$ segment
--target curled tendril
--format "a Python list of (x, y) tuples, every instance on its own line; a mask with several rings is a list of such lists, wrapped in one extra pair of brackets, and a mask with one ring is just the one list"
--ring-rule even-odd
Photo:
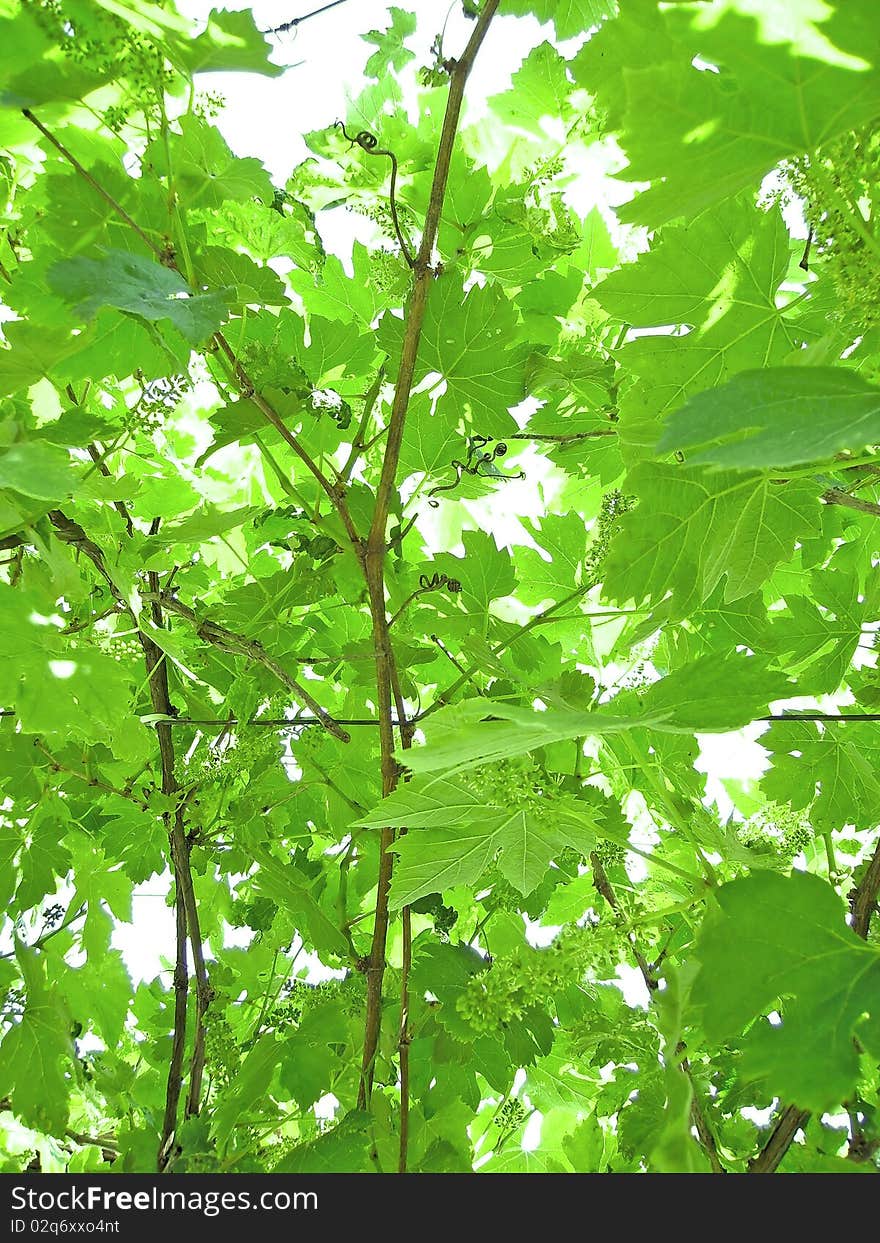
[(420, 589), (427, 592), (445, 588), (452, 594), (459, 594), (462, 590), (462, 585), (459, 580), (451, 578), (445, 574), (439, 573), (434, 573), (430, 578), (424, 573), (420, 575), (419, 582)]
[(348, 133), (343, 122), (339, 120), (334, 123), (334, 128), (339, 128), (347, 141), (352, 145), (358, 145), (367, 151), (374, 151), (378, 146), (378, 138), (369, 131), (364, 130), (359, 132), (353, 137)]
[(415, 266), (415, 261), (402, 231), (397, 208), (396, 195), (396, 188), (398, 173), (398, 161), (393, 151), (378, 146), (378, 138), (368, 130), (362, 130), (353, 137), (347, 132), (344, 122), (337, 120), (333, 127), (340, 129), (344, 137), (352, 146), (357, 145), (368, 154), (388, 158), (391, 163), (391, 179), (389, 195), (389, 202), (396, 236), (406, 263), (412, 270)]
[(455, 459), (449, 464), (456, 473), (455, 479), (445, 484), (437, 485), (428, 492), (428, 504), (433, 508), (439, 508), (439, 501), (433, 499), (437, 493), (452, 491), (458, 488), (464, 475), (479, 476), (510, 481), (526, 478), (525, 471), (508, 474), (503, 473), (492, 465), (494, 461), (507, 453), (509, 447), (505, 441), (498, 441), (490, 451), (482, 451), (492, 438), (476, 434), (470, 438), (468, 454), (465, 462)]

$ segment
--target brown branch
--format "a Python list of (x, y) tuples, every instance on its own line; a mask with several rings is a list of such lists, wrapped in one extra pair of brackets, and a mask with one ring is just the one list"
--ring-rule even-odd
[(634, 934), (624, 928), (624, 914), (597, 853), (593, 851), (590, 855), (594, 886), (611, 908), (625, 932), (626, 937), (632, 949), (633, 954), (646, 986), (650, 993), (658, 989), (658, 982), (652, 973), (649, 964), (637, 945)]
[[(87, 905), (84, 901), (73, 914), (68, 913), (62, 922), (55, 927), (48, 930), (27, 946), (28, 950), (39, 950), (47, 942), (55, 936), (67, 929), (87, 912)], [(6, 952), (0, 953), (0, 961), (16, 957), (17, 950), (13, 949)]]
[[(188, 934), (196, 977), (196, 1026), (186, 1110), (188, 1117), (198, 1112), (204, 1059), (204, 1016), (211, 999), (211, 990), (205, 963), (190, 863), (190, 844), (187, 839), (180, 788), (175, 775), (175, 752), (169, 721), (175, 714), (170, 695), (165, 655), (148, 633), (138, 629), (138, 638), (144, 653), (148, 687), (154, 713), (161, 718), (155, 726), (159, 750), (163, 794), (178, 800), (175, 812), (164, 815), (175, 881), (175, 902), (178, 938), (177, 961), (181, 961), (180, 933), (183, 929)], [(86, 555), (107, 583), (114, 598), (131, 615), (133, 611), (116, 586), (107, 568), (103, 552), (81, 527), (56, 509), (48, 515), (60, 538)], [(172, 1156), (170, 1149), (174, 1128), (168, 1129), (171, 1113), (176, 1114), (180, 1088), (173, 1075), (169, 1072), (165, 1117), (159, 1151), (160, 1170), (166, 1168)], [(151, 571), (147, 574), (152, 622), (159, 628), (164, 628), (158, 573)], [(182, 1011), (178, 1000), (175, 1006), (175, 1041), (185, 1038), (177, 1035), (177, 1021), (185, 1015), (185, 1006)], [(151, 535), (159, 529), (157, 519), (152, 525)]]
[[(204, 1017), (212, 996), (206, 968), (190, 862), (191, 846), (186, 833), (182, 792), (175, 773), (175, 754), (172, 736), (167, 720), (159, 720), (155, 727), (159, 747), (163, 794), (176, 800), (175, 811), (165, 815), (174, 875), (178, 965), (186, 951), (180, 947), (180, 936), (186, 932), (191, 950), (196, 980), (196, 1027), (190, 1066), (190, 1080), (185, 1111), (187, 1117), (198, 1113), (204, 1060)], [(144, 652), (151, 702), (155, 713), (166, 718), (174, 716), (169, 687), (167, 665), (163, 652), (148, 634), (139, 631), (139, 639)], [(164, 619), (159, 600), (159, 580), (156, 571), (149, 571), (147, 577), (151, 595), (150, 606), (152, 622), (160, 629), (164, 627)], [(170, 1137), (164, 1130), (159, 1153), (164, 1152), (166, 1163), (171, 1156), (167, 1150)], [(168, 1091), (175, 1092), (175, 1086), (169, 1074)], [(157, 532), (159, 523), (157, 519), (151, 526), (151, 534)], [(166, 1097), (166, 1123), (170, 1111)], [(178, 1016), (178, 1004), (175, 1005), (175, 1024)]]
[(353, 547), (357, 550), (361, 547), (362, 541), (354, 525), (345, 499), (346, 485), (340, 476), (336, 486), (327, 478), (298, 440), (269, 401), (259, 393), (249, 375), (222, 332), (218, 331), (214, 335), (213, 340), (229, 362), (242, 397), (251, 400), (313, 476), (337, 512)]
[(409, 1026), (409, 980), (412, 962), (412, 941), (411, 910), (407, 904), (402, 911), (401, 1009), (398, 1048), (400, 1072), (400, 1121), (398, 1173), (406, 1173), (408, 1160), (410, 1086), (409, 1065), (409, 1054), (412, 1037)]
[[(108, 478), (112, 477), (112, 473), (107, 466), (103, 455), (95, 444), (90, 444), (87, 448), (90, 457), (101, 475)], [(134, 529), (131, 517), (128, 510), (122, 501), (117, 500), (113, 505), (125, 524), (128, 536), (133, 537)], [(68, 394), (72, 397), (72, 391), (68, 385)]]
[(131, 802), (144, 811), (151, 811), (148, 803), (131, 794), (129, 790), (116, 787), (94, 776), (88, 772), (84, 772), (60, 761), (45, 745), (39, 737), (35, 737), (33, 741), (36, 748), (49, 760), (52, 771), (65, 773), (81, 781), (89, 786), (117, 796)]
[(691, 1085), (692, 1094), (691, 1111), (691, 1122), (696, 1131), (701, 1145), (706, 1155), (713, 1173), (718, 1174), (727, 1174), (720, 1160), (715, 1136), (708, 1123), (693, 1078), (692, 1070), (688, 1058), (684, 1056), (681, 1062), (681, 1069), (688, 1079)]
[(232, 654), (242, 656), (261, 665), (307, 706), (326, 730), (340, 741), (348, 743), (351, 737), (325, 710), (302, 684), (286, 672), (281, 665), (270, 656), (260, 642), (235, 633), (208, 619), (200, 619), (194, 611), (174, 597), (156, 591), (155, 596), (165, 611), (183, 617), (193, 626), (198, 637), (208, 643)]
[(70, 545), (83, 554), (91, 561), (108, 586), (112, 596), (124, 611), (134, 616), (131, 607), (117, 586), (107, 568), (104, 552), (85, 532), (79, 524), (70, 519), (61, 510), (50, 510), (47, 515), (61, 541)]
[(173, 1161), (173, 1144), (177, 1126), (177, 1118), (183, 1079), (183, 1061), (185, 1052), (189, 979), (187, 956), (187, 934), (185, 909), (179, 887), (175, 891), (176, 952), (176, 960), (173, 982), (175, 996), (172, 1047), (166, 1083), (165, 1106), (157, 1166), (161, 1172)]
[(852, 928), (862, 939), (867, 940), (871, 918), (877, 908), (878, 894), (880, 894), (880, 839), (869, 864), (861, 880), (850, 895), (850, 906), (852, 914)]
[[(175, 883), (176, 964), (174, 981), (175, 1001), (172, 1055), (166, 1087), (165, 1109), (158, 1156), (158, 1172), (166, 1170), (173, 1160), (173, 1146), (182, 1080), (182, 1062), (186, 1036), (188, 977), (186, 953), (188, 914), (185, 892), (188, 878), (190, 888), (192, 880), (188, 865), (188, 845), (179, 804), (173, 813), (166, 812), (164, 816)], [(144, 655), (149, 692), (154, 712), (168, 718), (173, 712), (164, 653), (147, 633), (139, 631), (138, 636)], [(163, 794), (170, 798), (180, 799), (180, 791), (175, 772), (175, 754), (172, 736), (166, 721), (158, 721), (155, 727), (159, 750)], [(151, 603), (152, 620), (158, 627), (165, 625), (157, 601)], [(158, 590), (158, 575), (152, 571), (147, 575), (150, 587)]]
[(880, 517), (880, 504), (857, 497), (838, 489), (829, 489), (823, 493), (821, 498), (826, 504), (842, 506), (857, 511)]
[(785, 1107), (779, 1116), (768, 1139), (757, 1156), (748, 1165), (748, 1173), (771, 1173), (775, 1172), (792, 1143), (798, 1130), (805, 1126), (811, 1114), (790, 1105)]
[(436, 242), (466, 83), (474, 61), (498, 6), (499, 0), (487, 0), (461, 58), (453, 68), (421, 243), (415, 262), (415, 274), (389, 423), (387, 444), (367, 549), (374, 552), (383, 546), (390, 499), (394, 489), (403, 433), (413, 381), (415, 367), (433, 272), (430, 265)]
[[(370, 602), (376, 674), (383, 796), (393, 792), (400, 774), (394, 755), (392, 715), (392, 684), (394, 664), (385, 605), (384, 563), (386, 554), (386, 528), (391, 499), (395, 487), (404, 430), (429, 291), (434, 274), (430, 266), (436, 242), (467, 78), (500, 0), (487, 0), (460, 61), (453, 67), (423, 232), (414, 267), (414, 276), (388, 427), (387, 439), (373, 517), (365, 549), (355, 544), (360, 553)], [(376, 908), (372, 941), (367, 969), (367, 991), (363, 1055), (358, 1100), (361, 1109), (369, 1103), (381, 1027), (382, 989), (389, 915), (388, 907), (393, 861), (390, 850), (394, 832), (387, 827), (380, 830)]]

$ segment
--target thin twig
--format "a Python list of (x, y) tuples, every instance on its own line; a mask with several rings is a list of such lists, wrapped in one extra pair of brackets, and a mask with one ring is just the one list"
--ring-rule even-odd
[[(87, 907), (87, 903), (81, 903), (73, 914), (68, 914), (61, 923), (41, 935), (26, 948), (30, 950), (38, 950), (47, 942), (55, 936), (64, 931), (85, 914)], [(0, 953), (0, 960), (10, 959), (16, 956), (16, 949)]]
[(81, 771), (59, 760), (46, 746), (39, 737), (34, 737), (34, 745), (50, 762), (52, 771), (66, 773), (89, 786), (125, 799), (145, 811), (151, 811), (149, 803), (132, 795), (130, 791), (112, 785), (94, 776), (88, 772)]
[[(658, 979), (637, 944), (634, 933), (628, 927), (618, 899), (596, 852), (591, 852), (590, 857), (594, 886), (611, 908), (626, 936), (645, 984), (651, 995), (659, 988)], [(696, 1130), (700, 1143), (704, 1150), (713, 1173), (726, 1173), (719, 1157), (716, 1140), (706, 1118), (695, 1086), (691, 1067), (686, 1055), (685, 1045), (681, 1043), (676, 1051), (681, 1056), (680, 1069), (691, 1085), (691, 1121)]]
[[(176, 800), (174, 812), (165, 814), (175, 881), (176, 924), (178, 935), (185, 930), (190, 945), (196, 982), (196, 1014), (195, 1033), (190, 1062), (190, 1077), (185, 1113), (188, 1118), (198, 1113), (201, 1093), (201, 1082), (204, 1064), (205, 1015), (212, 996), (204, 956), (198, 911), (190, 863), (191, 845), (187, 838), (182, 792), (175, 773), (175, 754), (173, 741), (167, 718), (175, 715), (170, 696), (167, 663), (161, 650), (150, 636), (140, 630), (139, 637), (144, 654), (152, 706), (155, 714), (167, 719), (157, 721), (155, 728), (159, 746), (163, 794)], [(156, 571), (149, 571), (147, 576), (151, 599), (150, 607), (153, 624), (159, 629), (164, 628), (164, 617), (159, 601), (159, 580)], [(159, 524), (157, 519), (151, 526), (151, 534), (157, 533)], [(178, 941), (176, 961), (180, 962), (182, 952)]]
[(716, 1174), (723, 1174), (727, 1172), (721, 1162), (714, 1133), (708, 1123), (694, 1082), (692, 1070), (688, 1059), (685, 1055), (680, 1062), (681, 1069), (690, 1082), (692, 1094), (691, 1103), (691, 1120), (709, 1162), (712, 1172)]
[(842, 506), (857, 511), (880, 517), (880, 504), (851, 495), (839, 489), (829, 489), (824, 492), (821, 498), (826, 504)]
[(304, 686), (271, 657), (259, 641), (233, 632), (210, 620), (200, 618), (193, 610), (173, 596), (156, 593), (165, 611), (183, 617), (193, 626), (198, 637), (222, 650), (241, 656), (261, 665), (306, 705), (325, 729), (340, 741), (349, 742), (351, 737), (323, 708)]
[(163, 262), (166, 257), (165, 252), (137, 223), (125, 210), (101, 185), (64, 145), (54, 136), (29, 108), (23, 108), (22, 113), (27, 120), (36, 127), (47, 140), (70, 164), (82, 178), (142, 240), (151, 252)]
[(340, 471), (340, 477), (346, 484), (350, 481), (353, 470), (359, 458), (366, 450), (365, 436), (385, 379), (385, 368), (384, 364), (380, 368), (373, 383), (364, 398), (364, 406), (358, 426), (346, 461)]

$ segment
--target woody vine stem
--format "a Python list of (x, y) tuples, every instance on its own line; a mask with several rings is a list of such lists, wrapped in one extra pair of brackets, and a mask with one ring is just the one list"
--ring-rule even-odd
[[(498, 0), (487, 0), (461, 58), (452, 65), (449, 88), (422, 237), (413, 265), (412, 287), (406, 314), (403, 342), (390, 414), (384, 459), (369, 534), (359, 553), (369, 595), (376, 677), (383, 796), (391, 793), (399, 782), (400, 770), (394, 757), (394, 710), (396, 706), (402, 744), (408, 745), (411, 735), (404, 713), (386, 609), (384, 576), (389, 508), (394, 491), (420, 340), (431, 286), (435, 275), (432, 264), (467, 79), (498, 6)], [(389, 898), (392, 875), (394, 831), (386, 827), (380, 831), (376, 910), (367, 971), (366, 1015), (358, 1103), (361, 1108), (369, 1104), (382, 1023), (382, 992), (389, 921)], [(406, 999), (407, 985), (405, 962), (402, 987), (403, 1017), (399, 1046), (402, 1062), (400, 1151), (398, 1170), (406, 1172), (408, 1131)], [(410, 943), (410, 914), (406, 907), (402, 913), (404, 946)]]

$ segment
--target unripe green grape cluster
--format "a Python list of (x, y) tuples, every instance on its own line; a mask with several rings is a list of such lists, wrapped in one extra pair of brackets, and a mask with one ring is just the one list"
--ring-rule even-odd
[(543, 773), (531, 757), (525, 756), (501, 760), (479, 766), (463, 774), (463, 781), (473, 793), (489, 804), (521, 809), (540, 810), (559, 793), (555, 783)]
[(787, 859), (793, 859), (810, 845), (814, 839), (811, 829), (803, 822), (789, 827), (784, 831), (782, 854)]
[(528, 182), (533, 190), (546, 185), (564, 171), (564, 162), (560, 154), (540, 160), (536, 165), (525, 170), (524, 180)]
[(521, 1101), (515, 1098), (508, 1098), (501, 1107), (496, 1118), (496, 1124), (503, 1135), (509, 1135), (519, 1128), (528, 1116), (528, 1111)]
[(597, 844), (594, 852), (603, 868), (608, 869), (625, 864), (626, 851), (623, 846), (615, 842), (604, 839)]
[(404, 295), (409, 283), (409, 270), (399, 255), (389, 250), (381, 249), (370, 253), (370, 282), (380, 292), (387, 295)]
[(245, 727), (227, 745), (217, 748), (211, 746), (200, 748), (189, 761), (179, 760), (176, 769), (178, 778), (182, 783), (203, 782), (220, 783), (223, 788), (241, 790), (246, 789), (253, 775), (263, 771), (274, 762), (280, 763), (282, 755), (282, 745), (276, 730), (271, 728)]
[(226, 105), (226, 98), (220, 91), (203, 91), (197, 93), (193, 106), (193, 111), (195, 115), (204, 120), (211, 121), (216, 118)]
[(601, 581), (601, 574), (612, 536), (620, 519), (634, 505), (634, 498), (626, 496), (616, 488), (603, 495), (598, 517), (592, 532), (591, 543), (584, 564), (583, 583)]
[(551, 1001), (559, 991), (572, 984), (581, 982), (596, 958), (592, 925), (567, 927), (548, 948), (540, 949), (524, 948), (512, 956), (495, 960), (489, 968), (471, 977), (457, 999), (456, 1008), (477, 1033), (497, 1032), (523, 1016), (530, 1007)]
[(454, 926), (458, 919), (458, 911), (453, 907), (440, 904), (433, 912), (434, 927), (435, 931), (442, 940), (448, 940), (450, 931)]
[[(359, 204), (355, 208), (357, 213), (373, 221), (378, 227), (383, 238), (399, 246), (399, 244), (390, 205), (386, 200)], [(412, 221), (411, 214), (399, 202), (397, 206), (398, 217), (403, 234), (406, 239), (411, 230)]]
[(555, 862), (560, 870), (572, 876), (577, 875), (580, 866), (585, 863), (585, 856), (580, 852), (570, 846), (566, 846), (559, 851), (555, 857)]
[(175, 74), (158, 46), (102, 6), (68, 6), (59, 0), (26, 0), (26, 7), (40, 25), (58, 45), (63, 57), (98, 74), (107, 73), (117, 83), (124, 82), (127, 88), (124, 98), (106, 109), (103, 118), (108, 127), (117, 132), (133, 113), (153, 111), (158, 121), (159, 101), (175, 81)]
[(521, 894), (513, 885), (494, 870), (486, 877), (487, 883), (491, 884), (491, 894), (488, 900), (493, 910), (498, 910), (513, 913), (518, 913), (522, 911), (527, 897)]
[(366, 982), (364, 976), (356, 972), (350, 972), (345, 978), (336, 982), (335, 998), (341, 1006), (344, 1012), (350, 1017), (361, 1018), (363, 1014), (366, 1000)]
[(880, 136), (874, 126), (868, 129), (850, 133), (825, 145), (817, 156), (804, 156), (786, 163), (784, 173), (787, 184), (805, 203), (805, 213), (813, 233), (811, 254), (821, 257), (822, 269), (833, 282), (837, 298), (836, 317), (864, 330), (880, 320), (880, 256), (868, 238), (876, 232), (876, 217), (880, 201)]
[(205, 1050), (206, 1064), (213, 1080), (221, 1087), (229, 1083), (240, 1065), (241, 1053), (230, 1024), (226, 1018), (218, 1013), (212, 1014), (210, 1009), (206, 1015), (205, 1028)]
[(737, 836), (744, 845), (761, 853), (775, 853), (782, 861), (789, 863), (813, 841), (814, 835), (804, 813), (780, 804), (771, 803), (737, 828)]
[(291, 1027), (297, 1027), (302, 1020), (305, 1011), (301, 997), (298, 993), (276, 1003), (266, 1017), (266, 1026), (271, 1029), (279, 1030)]
[(478, 1034), (494, 1033), (507, 1027), (513, 1022), (521, 1018), (530, 1003), (529, 991), (516, 964), (511, 960), (496, 960), (489, 969), (471, 977), (457, 998), (456, 1007), (459, 1013)]
[(108, 653), (117, 663), (127, 663), (143, 659), (144, 653), (140, 642), (136, 637), (128, 636), (110, 636), (107, 646)]

